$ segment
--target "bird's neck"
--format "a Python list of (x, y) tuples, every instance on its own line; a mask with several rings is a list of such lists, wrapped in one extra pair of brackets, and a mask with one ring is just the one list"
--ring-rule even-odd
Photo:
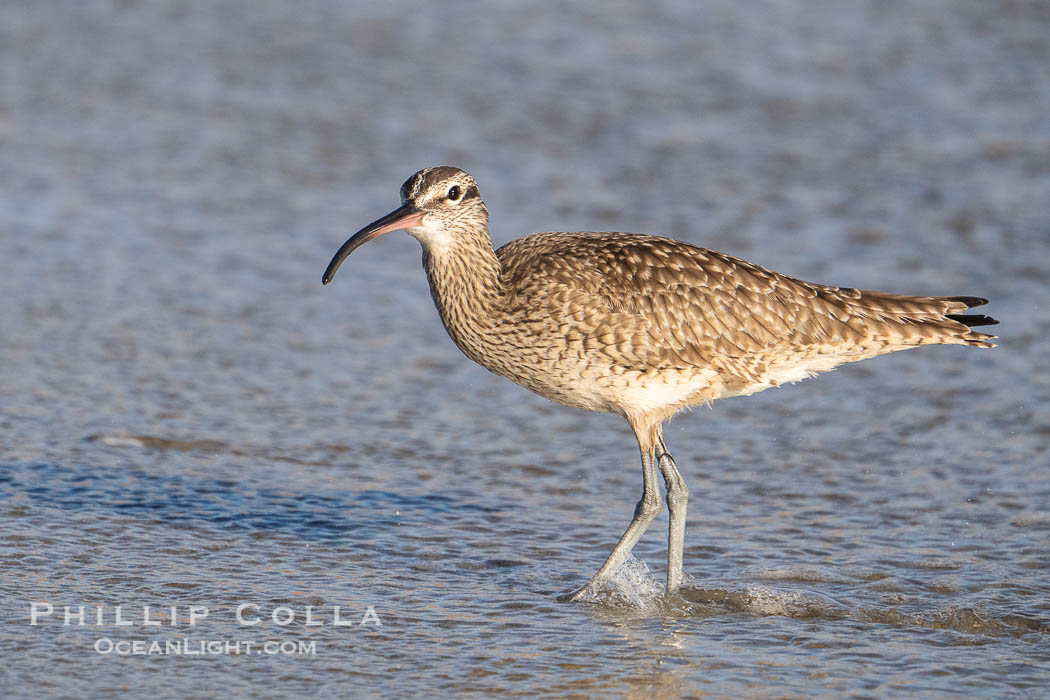
[(443, 245), (424, 245), (423, 261), (433, 299), (448, 333), (456, 344), (467, 356), (483, 365), (487, 350), (498, 341), (495, 334), (496, 320), (503, 296), (500, 273), (500, 263), (494, 251), (487, 230), (479, 230), (456, 238)]

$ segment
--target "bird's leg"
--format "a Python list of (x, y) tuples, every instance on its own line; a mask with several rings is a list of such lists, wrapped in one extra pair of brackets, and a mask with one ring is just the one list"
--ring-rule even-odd
[(661, 510), (654, 454), (651, 445), (642, 445), (641, 454), (643, 478), (643, 494), (636, 507), (633, 519), (604, 563), (585, 586), (576, 591), (559, 597), (561, 601), (575, 601), (597, 593), (601, 585), (617, 571), (645, 531)]
[(668, 550), (668, 564), (666, 594), (671, 595), (676, 594), (682, 582), (682, 571), (684, 536), (688, 498), (688, 490), (663, 440), (662, 434), (658, 434), (655, 447), (655, 455), (666, 486), (666, 497), (669, 513)]

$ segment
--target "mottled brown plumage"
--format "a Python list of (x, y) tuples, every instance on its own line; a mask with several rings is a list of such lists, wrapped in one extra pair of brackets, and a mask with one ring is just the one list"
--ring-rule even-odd
[(644, 491), (634, 519), (603, 567), (573, 598), (595, 593), (621, 563), (660, 507), (654, 484), (658, 468), (667, 483), (670, 512), (668, 593), (679, 586), (687, 490), (662, 439), (661, 422), (683, 408), (725, 397), (745, 395), (827, 371), (839, 365), (926, 344), (958, 344), (992, 348), (993, 337), (971, 329), (997, 322), (985, 316), (963, 314), (967, 308), (987, 303), (983, 298), (906, 296), (812, 284), (764, 268), (734, 257), (662, 237), (612, 232), (542, 233), (520, 238), (494, 252), (488, 232), (488, 214), (473, 177), (454, 167), (420, 170), (401, 187), (402, 207), (347, 240), (323, 276), (327, 284), (344, 258), (364, 241), (402, 227), (423, 244), (423, 261), (435, 303), (450, 337), (466, 355), (486, 368), (554, 401), (590, 410), (617, 413), (631, 422), (642, 452)]

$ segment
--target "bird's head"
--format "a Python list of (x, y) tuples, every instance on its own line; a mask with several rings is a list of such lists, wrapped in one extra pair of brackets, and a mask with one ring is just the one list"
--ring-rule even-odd
[(403, 184), (400, 191), (401, 206), (363, 228), (348, 239), (338, 250), (328, 266), (322, 279), (323, 284), (330, 282), (342, 262), (356, 249), (368, 241), (390, 231), (404, 230), (417, 239), (430, 252), (448, 247), (464, 236), (479, 232), (487, 236), (488, 214), (473, 176), (457, 168), (446, 165), (418, 171)]

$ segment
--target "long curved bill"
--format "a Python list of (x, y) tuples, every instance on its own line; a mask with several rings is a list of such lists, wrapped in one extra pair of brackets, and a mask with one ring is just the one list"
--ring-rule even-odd
[(411, 203), (407, 203), (363, 228), (347, 240), (336, 253), (326, 269), (322, 278), (322, 283), (327, 284), (331, 281), (341, 264), (352, 252), (365, 243), (384, 234), (392, 231), (414, 227), (420, 225), (423, 213), (415, 208)]

